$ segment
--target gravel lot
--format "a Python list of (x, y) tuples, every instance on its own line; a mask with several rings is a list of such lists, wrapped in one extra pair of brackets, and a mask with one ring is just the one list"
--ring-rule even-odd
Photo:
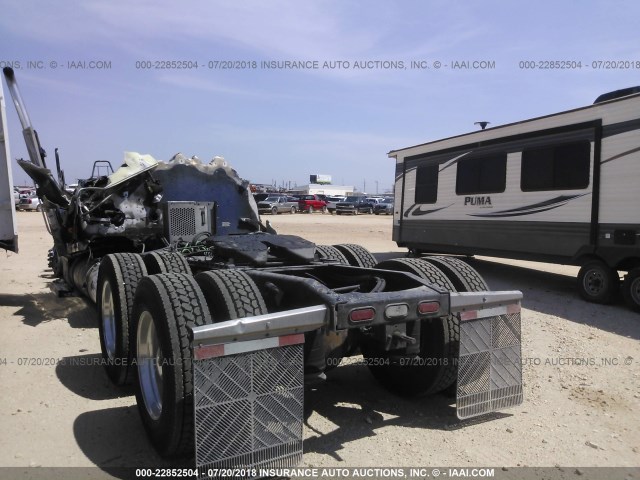
[[(572, 466), (640, 466), (640, 316), (627, 309), (621, 300), (607, 307), (582, 302), (575, 290), (577, 268), (480, 258), (471, 261), (494, 290), (520, 290), (524, 293), (523, 314), (524, 404), (481, 421), (457, 422), (452, 400), (443, 396), (415, 399), (401, 399), (380, 388), (365, 367), (352, 362), (333, 371), (326, 383), (306, 397), (313, 410), (305, 427), (304, 466), (357, 466)], [(0, 381), (3, 387), (0, 402), (0, 466), (97, 466), (104, 470), (118, 466), (155, 467), (166, 465), (149, 446), (138, 416), (132, 391), (111, 386), (100, 365), (91, 365), (101, 357), (94, 306), (82, 298), (56, 298), (47, 288), (53, 277), (46, 264), (46, 253), (51, 243), (40, 214), (22, 211), (19, 215), (20, 255), (0, 253)], [(365, 216), (297, 215), (265, 216), (280, 233), (297, 234), (321, 244), (360, 243), (382, 259), (405, 254), (391, 240), (391, 217)], [(84, 362), (85, 366), (70, 365), (71, 361)]]

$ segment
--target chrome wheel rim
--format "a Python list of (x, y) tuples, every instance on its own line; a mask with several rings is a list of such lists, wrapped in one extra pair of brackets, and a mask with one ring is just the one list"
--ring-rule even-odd
[(112, 289), (109, 280), (105, 280), (102, 289), (102, 295), (101, 308), (103, 332), (103, 340), (106, 352), (109, 358), (112, 359), (115, 357), (116, 345), (116, 326), (114, 302)]
[(137, 336), (137, 363), (139, 382), (145, 407), (149, 415), (153, 420), (157, 420), (160, 416), (162, 411), (163, 376), (162, 367), (162, 351), (152, 315), (146, 309), (139, 317)]

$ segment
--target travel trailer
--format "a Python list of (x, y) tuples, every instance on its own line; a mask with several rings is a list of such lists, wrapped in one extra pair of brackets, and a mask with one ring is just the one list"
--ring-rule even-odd
[(632, 308), (640, 309), (640, 95), (638, 86), (599, 96), (594, 105), (391, 151), (388, 155), (396, 160), (395, 203), (393, 237), (399, 246), (406, 247), (416, 254), (438, 253), (493, 256), (582, 266), (577, 281), (582, 298), (599, 303), (610, 302), (620, 285), (620, 271), (624, 277), (623, 294)]

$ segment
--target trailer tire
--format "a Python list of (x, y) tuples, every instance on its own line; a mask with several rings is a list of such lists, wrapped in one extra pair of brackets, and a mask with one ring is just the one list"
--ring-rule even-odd
[(489, 287), (480, 274), (473, 268), (465, 262), (455, 257), (439, 256), (429, 256), (419, 258), (419, 260), (425, 261), (433, 264), (445, 273), (455, 287), (457, 291), (464, 292), (469, 292), (488, 291)]
[(335, 260), (342, 264), (349, 265), (349, 262), (345, 256), (340, 250), (333, 246), (323, 245), (316, 245), (316, 252), (321, 259)]
[(96, 303), (99, 315), (99, 335), (103, 361), (107, 375), (112, 382), (117, 385), (123, 385), (131, 381), (130, 370), (129, 366), (131, 362), (130, 329), (135, 292), (139, 282), (147, 273), (145, 265), (142, 259), (139, 255), (131, 253), (116, 253), (105, 256), (102, 260), (99, 267)]
[[(409, 396), (434, 394), (445, 390), (455, 384), (457, 377), (457, 362), (460, 329), (458, 317), (451, 316), (422, 320), (420, 326), (421, 330), (420, 339), (421, 346), (417, 361), (405, 361), (409, 359), (415, 359), (415, 356), (392, 355), (387, 351), (379, 348), (374, 342), (362, 341), (361, 348), (370, 370), (376, 379), (387, 389), (397, 394)], [(418, 276), (441, 288), (452, 291), (457, 291), (446, 275), (435, 266), (417, 259), (401, 258), (381, 262), (375, 268), (408, 272)], [(375, 358), (388, 360), (387, 365), (374, 361)]]
[(255, 282), (245, 272), (234, 270), (219, 270), (203, 272), (196, 275), (195, 279), (202, 291), (208, 307), (213, 323), (217, 322), (260, 315), (268, 313), (264, 299)]
[(623, 285), (623, 295), (627, 304), (633, 310), (640, 312), (640, 268), (636, 268), (630, 271), (629, 271), (625, 278)]
[(365, 248), (356, 244), (339, 244), (333, 246), (337, 249), (344, 255), (350, 265), (359, 267), (370, 268), (375, 268), (377, 261), (373, 255)]
[(620, 280), (617, 271), (613, 269), (600, 260), (593, 260), (583, 265), (580, 270), (577, 277), (579, 294), (584, 300), (595, 303), (606, 304), (610, 303), (619, 288)]
[(211, 320), (204, 296), (194, 278), (184, 274), (169, 273), (148, 276), (141, 280), (136, 293), (133, 314), (132, 342), (136, 361), (136, 400), (141, 419), (153, 446), (161, 456), (171, 458), (192, 456), (194, 448), (194, 419), (193, 410), (194, 392), (191, 345), (189, 334), (190, 327), (210, 324)]
[(185, 256), (176, 252), (161, 251), (157, 252), (150, 252), (144, 255), (143, 258), (149, 275), (164, 273), (175, 273), (190, 274), (191, 272), (189, 265)]

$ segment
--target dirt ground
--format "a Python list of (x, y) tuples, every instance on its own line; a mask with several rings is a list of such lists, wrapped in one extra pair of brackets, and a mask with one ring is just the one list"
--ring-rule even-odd
[[(414, 399), (399, 398), (382, 389), (364, 366), (351, 363), (332, 371), (326, 383), (305, 398), (313, 410), (304, 431), (304, 465), (321, 467), (384, 466), (489, 466), (493, 467), (542, 466), (640, 466), (640, 316), (626, 308), (621, 300), (609, 307), (584, 303), (575, 292), (575, 267), (479, 258), (471, 260), (493, 290), (521, 290), (524, 294), (522, 315), (525, 403), (481, 421), (458, 422), (452, 399), (442, 396)], [(104, 471), (118, 466), (155, 467), (170, 465), (159, 458), (147, 442), (131, 390), (112, 387), (97, 360), (100, 356), (96, 311), (84, 298), (58, 298), (47, 288), (53, 277), (47, 268), (46, 253), (51, 243), (39, 213), (18, 212), (20, 254), (0, 253), (0, 446), (0, 466), (97, 466)], [(366, 216), (296, 215), (265, 216), (280, 233), (297, 234), (319, 244), (360, 243), (382, 259), (405, 254), (391, 240), (391, 217)]]

